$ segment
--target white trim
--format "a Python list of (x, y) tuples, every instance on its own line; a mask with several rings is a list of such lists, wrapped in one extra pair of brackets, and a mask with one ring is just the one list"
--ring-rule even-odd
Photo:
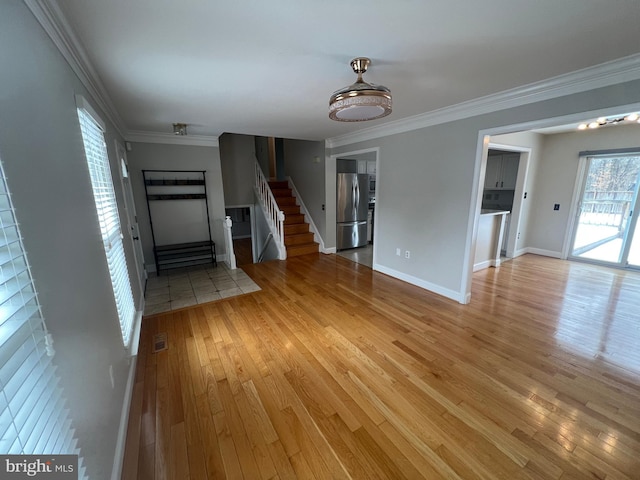
[(130, 142), (167, 144), (200, 146), (219, 147), (219, 140), (217, 136), (195, 135), (186, 135), (182, 136), (169, 133), (147, 132), (141, 131), (128, 131), (125, 136), (125, 140)]
[(323, 248), (321, 251), (321, 253), (326, 254), (336, 254), (337, 252), (337, 248), (335, 247), (331, 247), (329, 248)]
[(465, 249), (463, 258), (460, 291), (469, 304), (471, 297), (471, 289), (477, 238), (481, 208), (483, 191), (480, 184), (480, 180), (485, 178), (488, 148), (490, 136), (481, 131), (478, 135), (478, 140), (476, 150), (476, 159), (474, 167), (474, 172), (471, 197), (467, 222), (467, 232), (470, 232), (470, 239), (468, 235), (465, 242)]
[(574, 242), (576, 232), (574, 231), (575, 225), (578, 215), (578, 205), (582, 200), (584, 184), (585, 184), (587, 171), (587, 156), (579, 156), (578, 168), (575, 181), (568, 219), (565, 232), (565, 236), (563, 244), (562, 254), (562, 258), (566, 260), (569, 256)]
[(523, 255), (529, 253), (528, 251), (528, 247), (525, 247), (514, 251), (513, 257), (510, 258), (515, 258)]
[(373, 266), (373, 270), (377, 271), (398, 279), (417, 286), (437, 294), (459, 302), (463, 304), (469, 302), (465, 302), (466, 296), (460, 293), (426, 281), (408, 274), (374, 263)]
[(303, 201), (301, 196), (298, 191), (293, 181), (289, 175), (286, 178), (291, 189), (293, 195), (296, 199), (297, 204), (304, 215), (305, 220), (309, 225), (310, 230), (314, 235), (314, 241), (319, 244), (319, 248), (322, 253), (327, 253), (324, 243), (324, 241), (317, 228), (314, 222), (312, 217)]
[(93, 119), (99, 126), (103, 133), (106, 131), (106, 124), (104, 121), (91, 104), (83, 95), (79, 94), (75, 94), (75, 99), (76, 107), (79, 109), (85, 110)]
[(474, 273), (481, 270), (491, 267), (499, 267), (501, 263), (500, 259), (490, 259), (485, 261), (475, 264), (474, 263), (473, 270)]
[(138, 352), (139, 342), (141, 330), (141, 326), (143, 314), (145, 306), (144, 294), (141, 300), (139, 309), (136, 314), (132, 328), (131, 339), (128, 349), (128, 354), (131, 358), (137, 356)]
[(137, 356), (132, 356), (130, 359), (129, 371), (124, 396), (118, 433), (116, 446), (114, 456), (114, 461), (112, 469), (111, 480), (121, 480), (122, 472), (124, 458), (129, 417), (135, 379)]
[(27, 6), (65, 59), (73, 71), (121, 136), (125, 130), (123, 121), (89, 59), (85, 51), (60, 8), (56, 0), (24, 0)]
[(630, 56), (578, 70), (537, 82), (496, 93), (432, 111), (363, 129), (356, 132), (330, 138), (324, 141), (327, 148), (334, 148), (359, 142), (405, 132), (488, 113), (524, 105), (621, 83), (640, 79), (640, 54), (635, 54)]
[(526, 249), (526, 253), (550, 257), (560, 259), (562, 259), (562, 252), (555, 251), (531, 247), (527, 247)]

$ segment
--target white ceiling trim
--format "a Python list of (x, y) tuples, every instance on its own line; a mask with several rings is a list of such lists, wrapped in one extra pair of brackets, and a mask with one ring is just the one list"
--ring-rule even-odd
[(80, 80), (98, 105), (114, 126), (122, 137), (125, 130), (123, 122), (86, 54), (55, 0), (24, 0), (26, 4)]
[(439, 124), (515, 107), (608, 86), (629, 81), (640, 79), (640, 54), (635, 54), (624, 58), (579, 70), (541, 81), (436, 110), (367, 128), (353, 133), (330, 138), (325, 141), (326, 148), (334, 148), (381, 137), (406, 132)]
[(219, 147), (219, 138), (214, 136), (194, 135), (187, 135), (183, 136), (170, 133), (160, 133), (141, 131), (129, 131), (125, 137), (126, 140), (131, 142), (150, 143), (185, 145), (196, 146)]
[[(333, 148), (422, 128), (546, 100), (625, 82), (640, 79), (640, 53), (530, 84), (395, 121), (387, 122), (352, 133), (325, 139), (325, 148)], [(121, 135), (130, 141), (145, 141), (153, 143), (170, 143), (186, 145), (218, 146), (218, 138), (213, 136), (188, 136), (178, 139), (175, 135), (159, 132), (127, 131), (124, 123), (86, 54), (61, 10), (56, 0), (24, 0), (27, 5), (93, 98)], [(148, 140), (135, 140), (143, 138)]]

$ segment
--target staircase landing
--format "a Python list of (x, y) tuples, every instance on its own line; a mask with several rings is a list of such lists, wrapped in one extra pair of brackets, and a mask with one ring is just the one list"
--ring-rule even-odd
[(313, 240), (314, 236), (309, 230), (309, 224), (305, 221), (304, 216), (300, 211), (300, 207), (296, 204), (296, 200), (292, 193), (287, 181), (269, 181), (269, 185), (271, 189), (278, 206), (285, 214), (284, 231), (284, 240), (288, 258), (313, 253), (319, 252), (319, 244)]

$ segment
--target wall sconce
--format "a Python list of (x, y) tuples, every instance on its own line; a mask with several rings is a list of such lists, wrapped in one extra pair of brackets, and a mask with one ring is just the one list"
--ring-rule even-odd
[(173, 126), (173, 133), (176, 135), (183, 135), (181, 136), (187, 135), (187, 124), (181, 123), (174, 123)]

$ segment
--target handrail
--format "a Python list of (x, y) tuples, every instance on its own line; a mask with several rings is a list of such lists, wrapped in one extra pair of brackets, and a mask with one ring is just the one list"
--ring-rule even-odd
[(254, 167), (255, 175), (255, 188), (268, 223), (277, 245), (279, 253), (279, 259), (282, 260), (286, 259), (286, 250), (284, 240), (284, 212), (279, 209), (267, 180), (263, 173), (259, 164), (256, 159)]
[(264, 255), (269, 244), (273, 239), (274, 237), (272, 232), (270, 232), (265, 241), (260, 252), (257, 262), (258, 263), (262, 262), (264, 258)]
[(230, 216), (226, 216), (223, 223), (225, 234), (224, 236), (225, 240), (225, 244), (227, 255), (227, 263), (231, 270), (237, 269), (236, 259), (234, 249), (232, 235), (232, 221)]

